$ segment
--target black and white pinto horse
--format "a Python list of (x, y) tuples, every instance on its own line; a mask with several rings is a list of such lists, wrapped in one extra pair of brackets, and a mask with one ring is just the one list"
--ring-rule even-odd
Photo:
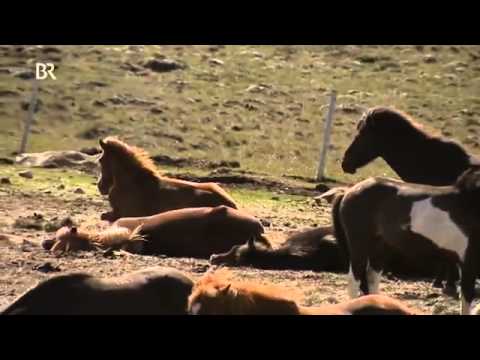
[[(472, 166), (480, 166), (480, 158), (470, 153), (458, 142), (429, 132), (409, 115), (398, 110), (386, 107), (374, 107), (365, 112), (357, 123), (357, 133), (344, 155), (342, 162), (342, 168), (344, 172), (352, 174), (378, 157), (382, 158), (403, 181), (408, 182), (436, 186), (452, 185), (461, 174)], [(439, 276), (433, 285), (441, 288), (441, 280), (446, 274), (447, 280), (445, 292), (451, 294), (456, 292), (456, 280), (458, 280), (458, 272), (454, 264), (446, 263), (443, 269), (439, 269)]]
[(351, 297), (358, 297), (360, 292), (367, 294), (378, 292), (386, 245), (394, 247), (414, 261), (425, 261), (433, 257), (456, 263), (460, 273), (460, 286), (461, 314), (470, 314), (471, 303), (474, 299), (475, 283), (480, 267), (480, 167), (473, 167), (462, 174), (453, 185), (436, 187), (403, 182), (387, 178), (370, 178), (358, 183), (336, 198), (334, 202), (332, 214), (336, 237), (349, 259), (349, 293)]

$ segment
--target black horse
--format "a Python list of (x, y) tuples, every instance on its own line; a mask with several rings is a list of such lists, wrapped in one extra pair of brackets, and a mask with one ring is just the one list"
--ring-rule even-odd
[(193, 287), (193, 281), (182, 273), (172, 268), (156, 267), (135, 272), (116, 278), (100, 278), (84, 273), (73, 273), (65, 275), (56, 276), (42, 282), (21, 296), (3, 311), (1, 315), (181, 315), (187, 314), (188, 299)]
[(328, 235), (333, 233), (332, 227), (320, 227), (297, 233), (287, 239), (280, 248), (276, 249), (268, 248), (255, 242), (253, 238), (243, 245), (239, 245), (233, 246), (227, 253), (211, 255), (210, 261), (213, 265), (252, 266), (258, 268), (283, 270), (287, 269), (296, 270), (306, 270), (336, 272), (346, 272), (348, 263), (344, 260), (343, 255), (334, 239), (328, 239)]
[(342, 168), (344, 172), (352, 174), (378, 157), (383, 158), (387, 163), (403, 181), (407, 182), (437, 186), (452, 185), (460, 175), (471, 166), (480, 165), (480, 159), (470, 154), (458, 143), (445, 138), (429, 134), (416, 122), (409, 116), (399, 111), (384, 107), (376, 107), (367, 111), (357, 123), (357, 134), (345, 153), (342, 163)]
[(460, 269), (460, 275), (462, 314), (468, 314), (475, 294), (474, 289), (476, 278), (480, 272), (480, 175), (480, 167), (473, 167), (462, 174), (453, 185), (440, 187), (408, 183), (386, 178), (370, 178), (356, 184), (334, 200), (332, 215), (336, 238), (350, 260), (350, 277), (349, 288), (351, 296), (358, 296), (359, 291), (367, 294), (377, 292), (379, 283), (379, 275), (384, 267), (385, 255), (385, 245), (396, 249), (414, 262), (423, 262), (433, 258), (449, 263), (455, 263)]

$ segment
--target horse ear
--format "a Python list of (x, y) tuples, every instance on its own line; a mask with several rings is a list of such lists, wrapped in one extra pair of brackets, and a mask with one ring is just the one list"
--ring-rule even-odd
[(105, 150), (106, 146), (106, 144), (103, 139), (99, 139), (99, 143), (101, 148), (104, 150)]
[(247, 244), (248, 244), (249, 251), (250, 250), (255, 250), (256, 248), (255, 243), (255, 239), (252, 235), (252, 237), (250, 237)]

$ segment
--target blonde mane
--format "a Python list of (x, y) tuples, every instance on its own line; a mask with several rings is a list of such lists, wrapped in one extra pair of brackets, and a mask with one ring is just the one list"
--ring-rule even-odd
[(142, 225), (138, 225), (133, 231), (125, 227), (113, 226), (106, 229), (94, 235), (94, 242), (104, 247), (110, 247), (121, 246), (128, 242), (139, 241), (144, 241), (144, 237), (140, 233)]
[(161, 177), (154, 162), (147, 151), (139, 147), (133, 146), (127, 144), (115, 137), (110, 136), (104, 139), (104, 143), (117, 154), (119, 154), (126, 159), (135, 167), (148, 173), (157, 178)]
[(78, 228), (75, 233), (71, 233), (71, 228), (65, 227), (58, 230), (56, 234), (56, 241), (52, 248), (52, 252), (59, 251), (67, 252), (72, 251), (76, 251), (81, 249), (98, 247), (103, 248), (111, 248), (109, 247), (120, 248), (127, 246), (132, 245), (136, 242), (143, 242), (145, 239), (140, 233), (142, 225), (136, 227), (133, 231), (124, 227), (112, 226), (102, 231), (95, 231), (82, 227)]

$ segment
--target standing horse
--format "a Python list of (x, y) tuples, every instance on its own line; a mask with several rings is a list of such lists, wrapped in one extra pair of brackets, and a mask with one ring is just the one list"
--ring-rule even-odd
[(195, 207), (213, 207), (221, 205), (237, 208), (233, 199), (218, 185), (214, 183), (197, 183), (164, 177), (159, 174), (152, 160), (144, 150), (128, 145), (112, 136), (99, 141), (102, 151), (99, 161), (101, 168), (101, 173), (97, 185), (101, 195), (107, 195), (113, 212), (102, 214), (101, 218), (112, 222), (121, 217), (131, 217), (148, 216), (175, 209)]
[(422, 127), (409, 116), (399, 111), (384, 107), (375, 107), (365, 113), (357, 124), (357, 134), (345, 153), (342, 162), (342, 168), (344, 172), (354, 174), (357, 169), (366, 165), (378, 157), (382, 158), (395, 172), (403, 181), (436, 186), (452, 185), (460, 175), (471, 166), (480, 165), (480, 160), (466, 151), (460, 144), (442, 137), (432, 135), (426, 132)]
[(164, 255), (174, 257), (208, 258), (213, 254), (229, 250), (232, 246), (244, 243), (249, 239), (254, 239), (269, 247), (270, 245), (263, 235), (264, 230), (259, 220), (250, 215), (226, 206), (219, 206), (214, 208), (192, 208), (173, 210), (147, 217), (127, 218), (118, 219), (111, 227), (101, 232), (94, 232), (65, 227), (58, 230), (54, 241), (48, 240), (44, 242), (44, 247), (53, 251), (63, 251), (90, 250), (96, 247), (105, 248), (121, 248), (130, 252), (148, 255)]
[(386, 178), (370, 178), (358, 183), (346, 191), (344, 195), (339, 195), (334, 202), (332, 213), (337, 242), (347, 251), (350, 261), (349, 293), (351, 297), (357, 296), (360, 290), (363, 294), (377, 293), (384, 260), (384, 247), (389, 246), (395, 248), (413, 261), (423, 261), (431, 257), (436, 257), (450, 263), (456, 263), (460, 270), (461, 304), (461, 314), (469, 314), (474, 295), (475, 281), (480, 269), (480, 184), (480, 166), (468, 170), (458, 178), (454, 185), (439, 187), (408, 183)]
[[(453, 184), (460, 175), (471, 166), (480, 165), (480, 159), (470, 154), (458, 143), (445, 138), (429, 134), (414, 120), (406, 114), (396, 110), (384, 107), (376, 107), (367, 111), (357, 123), (357, 134), (345, 153), (342, 163), (342, 168), (344, 172), (352, 174), (378, 157), (382, 158), (395, 172), (403, 181), (428, 185), (441, 186)], [(446, 289), (448, 293), (456, 292), (455, 283), (458, 278), (458, 274), (455, 267), (450, 264), (443, 269), (447, 274), (447, 282)], [(435, 281), (434, 286), (441, 287), (441, 278), (444, 274), (440, 273), (440, 278)]]
[(0, 314), (5, 315), (183, 315), (187, 314), (188, 299), (193, 286), (192, 280), (184, 274), (172, 268), (155, 267), (112, 278), (101, 278), (85, 273), (74, 273), (52, 277), (40, 283), (22, 295), (4, 310)]
[(189, 312), (194, 315), (421, 315), (419, 311), (411, 309), (399, 301), (382, 295), (372, 295), (349, 301), (344, 303), (309, 307), (299, 305), (294, 294), (286, 289), (246, 282), (237, 282), (229, 280), (222, 271), (206, 275), (196, 283), (189, 298)]

